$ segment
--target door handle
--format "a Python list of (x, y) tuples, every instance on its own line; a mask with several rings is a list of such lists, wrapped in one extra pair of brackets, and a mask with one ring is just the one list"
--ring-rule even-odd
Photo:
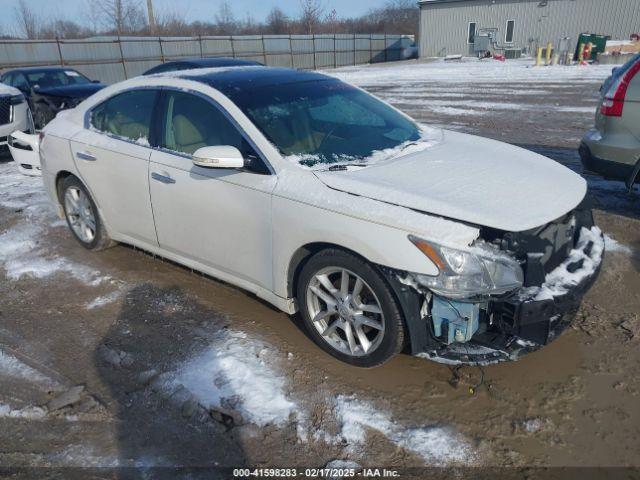
[(84, 151), (80, 151), (76, 152), (76, 157), (79, 159), (87, 161), (96, 161), (97, 159), (94, 155), (88, 152)]
[(167, 184), (172, 184), (176, 183), (175, 179), (174, 179), (166, 172), (152, 172), (151, 176), (154, 180)]

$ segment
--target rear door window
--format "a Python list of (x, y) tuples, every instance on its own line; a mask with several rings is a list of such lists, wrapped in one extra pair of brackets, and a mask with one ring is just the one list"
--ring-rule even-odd
[(91, 112), (91, 127), (100, 132), (123, 139), (130, 140), (145, 146), (149, 146), (149, 136), (152, 116), (158, 91), (154, 89), (142, 89), (121, 93), (107, 100), (96, 107)]

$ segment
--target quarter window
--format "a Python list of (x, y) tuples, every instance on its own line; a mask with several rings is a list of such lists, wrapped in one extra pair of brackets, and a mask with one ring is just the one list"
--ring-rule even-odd
[(91, 125), (94, 129), (117, 137), (134, 141), (142, 145), (148, 146), (151, 120), (157, 92), (151, 89), (144, 89), (125, 92), (111, 98), (94, 108), (91, 112)]
[(468, 25), (468, 34), (467, 43), (469, 44), (473, 44), (475, 40), (476, 30), (476, 22), (470, 22)]
[(514, 35), (515, 20), (508, 20), (506, 24), (505, 41), (505, 43), (513, 43)]

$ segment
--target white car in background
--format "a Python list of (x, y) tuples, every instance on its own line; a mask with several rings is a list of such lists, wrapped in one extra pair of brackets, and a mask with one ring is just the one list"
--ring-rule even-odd
[[(32, 134), (34, 130), (33, 120), (31, 114), (28, 104), (23, 94), (17, 89), (4, 84), (0, 83), (0, 149), (4, 149), (8, 147), (13, 151), (11, 145), (13, 140), (10, 135), (17, 132), (24, 134)], [(17, 161), (20, 171), (27, 174), (31, 174), (39, 172), (39, 163), (37, 155), (30, 155), (24, 165)], [(33, 165), (34, 160), (38, 165)]]
[(105, 88), (73, 110), (59, 114), (44, 130), (40, 150), (45, 189), (78, 241), (89, 250), (100, 250), (122, 241), (246, 289), (289, 314), (299, 312), (313, 341), (340, 360), (362, 367), (376, 366), (403, 350), (447, 363), (487, 363), (514, 359), (549, 342), (568, 325), (582, 297), (596, 277), (603, 256), (603, 238), (584, 204), (587, 183), (579, 176), (548, 158), (497, 141), (420, 126), (396, 109), (357, 88), (318, 73), (257, 66), (183, 71), (136, 78)]

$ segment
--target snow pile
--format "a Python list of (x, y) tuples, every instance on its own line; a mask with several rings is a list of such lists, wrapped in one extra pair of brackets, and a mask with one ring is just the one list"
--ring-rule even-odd
[(377, 410), (370, 404), (352, 397), (340, 396), (336, 399), (336, 414), (342, 425), (340, 436), (349, 444), (350, 448), (361, 446), (365, 443), (367, 430), (377, 431), (386, 437), (397, 446), (418, 455), (429, 465), (466, 464), (473, 464), (476, 456), (471, 447), (453, 431), (440, 427), (423, 427), (406, 429), (393, 421), (388, 413)]
[[(605, 244), (601, 230), (595, 226), (590, 229), (582, 228), (576, 248), (571, 251), (567, 259), (553, 271), (546, 276), (545, 283), (538, 289), (535, 300), (547, 300), (567, 294), (569, 289), (578, 285), (596, 272), (602, 260)], [(568, 268), (578, 262), (582, 262), (582, 266), (578, 269), (572, 272)], [(589, 256), (583, 251), (591, 241), (593, 245)]]
[(219, 408), (236, 411), (242, 416), (243, 420), (261, 427), (271, 424), (282, 426), (288, 422), (298, 409), (295, 403), (285, 396), (285, 380), (272, 366), (275, 360), (273, 353), (266, 344), (249, 338), (245, 333), (231, 330), (223, 330), (213, 340), (211, 346), (197, 356), (184, 363), (166, 382), (165, 387), (173, 389), (184, 387), (192, 394), (204, 408)]

